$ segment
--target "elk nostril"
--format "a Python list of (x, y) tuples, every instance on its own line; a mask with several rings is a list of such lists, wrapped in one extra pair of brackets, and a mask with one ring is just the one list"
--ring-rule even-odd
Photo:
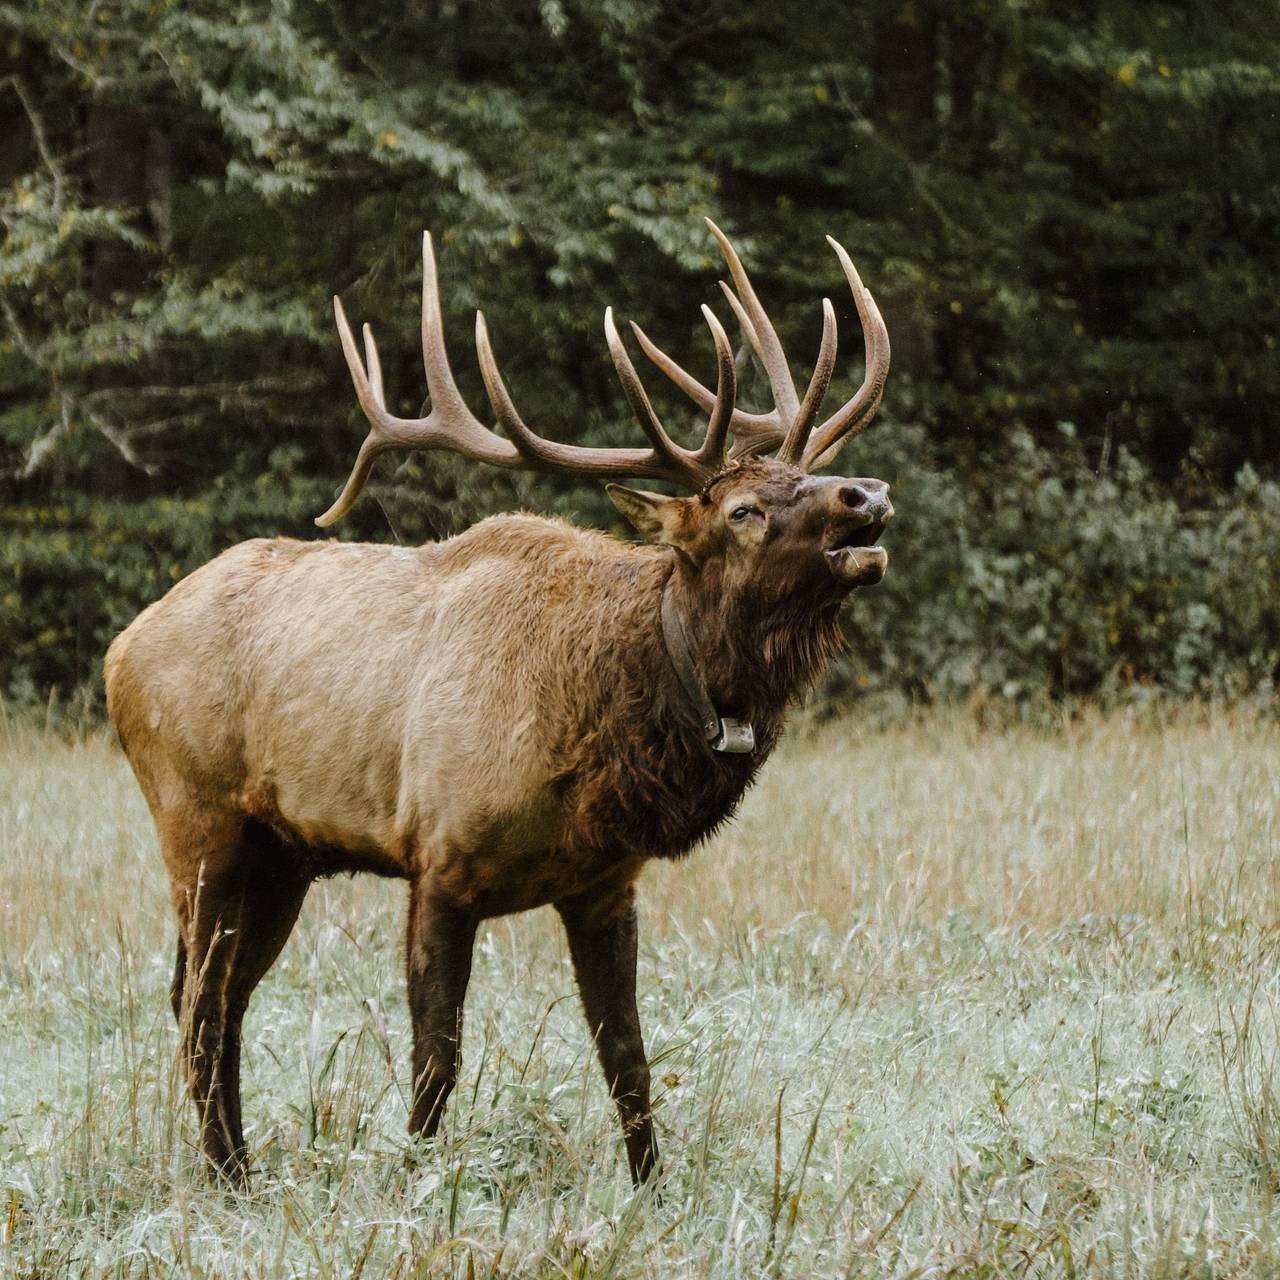
[(855, 510), (869, 510), (872, 504), (871, 494), (864, 488), (856, 484), (849, 484), (842, 487), (839, 491), (839, 498), (847, 506)]

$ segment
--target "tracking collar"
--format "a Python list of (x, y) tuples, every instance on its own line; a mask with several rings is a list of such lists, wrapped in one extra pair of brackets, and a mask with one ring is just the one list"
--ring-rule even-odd
[(729, 754), (747, 754), (755, 749), (754, 731), (750, 722), (720, 716), (697, 672), (672, 590), (673, 578), (668, 580), (662, 596), (661, 615), (663, 634), (668, 653), (678, 678), (698, 714), (704, 734), (714, 751)]

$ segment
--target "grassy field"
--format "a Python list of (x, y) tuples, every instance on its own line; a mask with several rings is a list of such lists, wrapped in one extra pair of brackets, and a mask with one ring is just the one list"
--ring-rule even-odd
[(249, 1010), (245, 1118), (259, 1173), (244, 1197), (210, 1185), (193, 1150), (193, 1119), (179, 1092), (167, 991), (174, 931), (150, 820), (121, 756), (104, 736), (73, 742), (10, 726), (0, 741), (0, 1273), (18, 1276), (562, 1276), (571, 1277), (979, 1275), (1225, 1276), (1280, 1273), (1280, 729), (1240, 712), (1195, 710), (1168, 720), (1082, 717), (1053, 731), (984, 729), (970, 716), (938, 716), (878, 732), (847, 722), (796, 736), (770, 765), (735, 826), (683, 866), (651, 867), (642, 883), (641, 996), (667, 1165), (659, 1198), (630, 1191), (613, 1115), (574, 998), (568, 956), (549, 911), (490, 924), (479, 943), (468, 1008), (464, 1073), (442, 1142), (412, 1147), (404, 1136), (409, 1048), (401, 963), (404, 886), (365, 879), (316, 885), (295, 935)]

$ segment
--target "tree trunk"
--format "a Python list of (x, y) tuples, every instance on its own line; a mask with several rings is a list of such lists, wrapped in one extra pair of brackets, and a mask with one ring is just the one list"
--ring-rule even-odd
[(933, 139), (934, 103), (937, 86), (936, 72), (938, 17), (928, 0), (893, 0), (879, 11), (875, 21), (875, 110), (877, 117), (893, 129), (893, 140), (918, 156), (926, 153)]
[[(132, 106), (95, 97), (90, 104), (86, 126), (87, 162), (91, 204), (100, 208), (136, 210), (141, 215), (149, 206), (148, 173), (148, 123), (145, 115)], [(137, 250), (113, 238), (95, 241), (90, 268), (90, 292), (96, 301), (108, 305), (117, 293), (134, 291), (145, 281), (146, 263)]]

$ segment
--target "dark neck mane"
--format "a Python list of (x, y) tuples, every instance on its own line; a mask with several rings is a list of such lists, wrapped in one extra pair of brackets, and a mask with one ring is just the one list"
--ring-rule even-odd
[(677, 857), (687, 852), (726, 821), (777, 742), (787, 705), (819, 676), (843, 641), (837, 622), (839, 599), (798, 602), (762, 610), (751, 600), (716, 599), (714, 585), (678, 578), (673, 586), (698, 673), (720, 713), (752, 722), (757, 750), (749, 754), (714, 753), (703, 733), (698, 712), (680, 682), (662, 636), (660, 597), (671, 571), (650, 560), (655, 572), (643, 575), (618, 614), (619, 677), (597, 691), (598, 700), (583, 706), (579, 732), (563, 745), (561, 779), (573, 814), (572, 839), (606, 857)]
[(793, 598), (767, 606), (754, 599), (720, 595), (716, 583), (703, 582), (677, 565), (671, 586), (694, 653), (696, 667), (720, 713), (751, 720), (780, 718), (790, 703), (818, 680), (845, 642), (837, 620), (842, 600)]

